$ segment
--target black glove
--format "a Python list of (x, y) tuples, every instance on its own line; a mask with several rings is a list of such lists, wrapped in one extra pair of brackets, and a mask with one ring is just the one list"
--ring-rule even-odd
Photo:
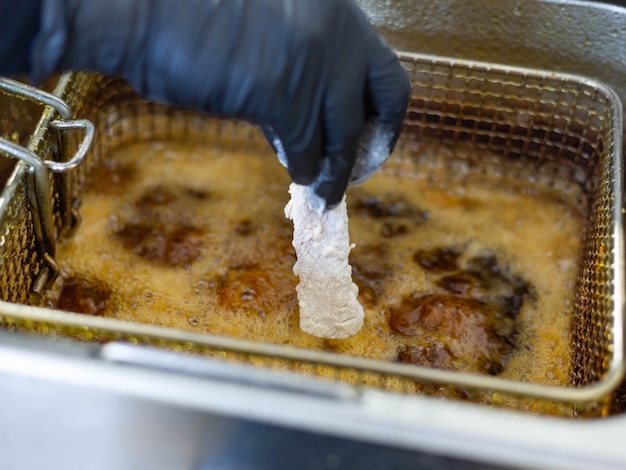
[[(340, 201), (349, 182), (366, 179), (387, 157), (396, 141), (405, 115), (409, 92), (408, 78), (390, 48), (375, 34), (364, 15), (352, 0), (43, 0), (42, 31), (32, 45), (33, 79), (42, 79), (55, 71), (75, 69), (92, 70), (111, 75), (121, 75), (149, 99), (193, 108), (220, 115), (247, 119), (261, 126), (296, 184), (310, 185), (328, 208)], [(371, 122), (369, 136), (378, 135), (376, 158), (362, 157), (353, 175), (358, 145), (367, 122)], [(369, 141), (361, 141), (362, 146), (369, 146)]]

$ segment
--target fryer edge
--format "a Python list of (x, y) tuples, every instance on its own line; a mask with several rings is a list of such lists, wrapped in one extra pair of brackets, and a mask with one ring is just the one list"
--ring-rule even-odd
[[(215, 447), (197, 441), (197, 433), (223, 436), (231, 428), (270, 433), (277, 428), (310, 433), (331, 437), (330, 448), (339, 453), (354, 441), (376, 446), (372, 453), (396, 448), (398, 452), (409, 451), (413, 461), (426, 462), (434, 454), (462, 460), (462, 465), (444, 460), (431, 468), (483, 468), (487, 464), (500, 468), (611, 469), (622, 468), (625, 455), (620, 432), (626, 425), (626, 418), (578, 422), (574, 425), (564, 418), (536, 416), (484, 407), (469, 403), (447, 402), (428, 397), (393, 397), (370, 389), (356, 396), (334, 395), (309, 395), (214, 378), (210, 368), (195, 374), (183, 374), (130, 364), (122, 365), (103, 359), (102, 347), (78, 347), (75, 343), (55, 342), (1, 333), (0, 339), (0, 395), (15, 403), (3, 410), (0, 432), (7, 436), (4, 445), (15, 441), (11, 436), (20, 435), (21, 426), (13, 426), (33, 410), (56, 419), (41, 419), (39, 432), (46, 430), (51, 448), (57, 446), (67, 453), (62, 443), (77, 430), (64, 423), (62, 411), (87, 416), (93, 426), (81, 446), (71, 451), (78, 457), (95, 463), (89, 468), (132, 468), (140, 457), (151, 462), (150, 468), (202, 468), (193, 463), (232, 446), (237, 433), (229, 434)], [(175, 449), (184, 443), (187, 451), (177, 454), (177, 466), (158, 459), (171, 456), (171, 449), (154, 447), (150, 456), (140, 455), (141, 449), (126, 445), (125, 436), (110, 437), (105, 431), (113, 422), (134, 432), (145, 432), (144, 440), (156, 447), (166, 437)], [(193, 358), (175, 356), (180, 368), (197, 368)], [(107, 457), (116, 451), (127, 466), (108, 466)], [(145, 353), (139, 346), (123, 346), (129, 357)], [(270, 447), (277, 452), (291, 452), (277, 443)], [(358, 460), (337, 468), (357, 468)], [(397, 469), (411, 468), (400, 460)], [(106, 453), (100, 447), (102, 440), (108, 444)], [(98, 458), (104, 458), (105, 466), (98, 466)], [(259, 457), (259, 468), (268, 468)], [(38, 406), (31, 400), (46, 400)], [(363, 457), (373, 458), (367, 451)], [(30, 468), (17, 465), (10, 468)]]

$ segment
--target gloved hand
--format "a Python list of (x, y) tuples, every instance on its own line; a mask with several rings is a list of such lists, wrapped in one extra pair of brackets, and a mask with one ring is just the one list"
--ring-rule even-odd
[[(56, 71), (78, 69), (123, 76), (140, 92), (150, 99), (193, 108), (225, 116), (247, 119), (262, 127), (294, 182), (310, 186), (322, 203), (322, 208), (332, 207), (340, 201), (349, 182), (363, 181), (386, 160), (399, 134), (408, 102), (409, 82), (395, 55), (373, 31), (364, 15), (352, 0), (43, 0), (41, 31), (32, 46), (33, 78), (38, 81)], [(376, 152), (363, 152), (355, 168), (358, 141), (367, 151), (374, 135)], [(366, 121), (371, 124), (363, 139)]]

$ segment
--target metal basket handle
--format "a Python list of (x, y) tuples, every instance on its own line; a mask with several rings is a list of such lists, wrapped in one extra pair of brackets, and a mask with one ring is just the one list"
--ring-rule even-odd
[(77, 225), (78, 215), (72, 208), (70, 179), (67, 172), (79, 165), (87, 153), (93, 140), (95, 131), (94, 125), (89, 121), (84, 119), (76, 120), (71, 119), (73, 113), (68, 105), (61, 99), (56, 96), (28, 85), (10, 79), (0, 78), (0, 90), (50, 107), (60, 115), (61, 119), (50, 122), (51, 127), (60, 132), (59, 155), (67, 155), (70, 140), (65, 131), (82, 130), (84, 134), (82, 141), (71, 158), (61, 162), (44, 159), (31, 150), (0, 137), (0, 151), (10, 157), (18, 159), (28, 165), (31, 177), (27, 178), (27, 193), (33, 216), (33, 224), (38, 250), (45, 264), (33, 285), (32, 290), (37, 293), (51, 286), (59, 274), (59, 266), (55, 259), (56, 253), (56, 240), (51, 193), (50, 172), (63, 174), (59, 186), (59, 199), (63, 227), (73, 228)]

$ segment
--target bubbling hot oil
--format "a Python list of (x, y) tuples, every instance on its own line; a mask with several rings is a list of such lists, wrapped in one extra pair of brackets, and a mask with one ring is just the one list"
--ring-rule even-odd
[(288, 176), (268, 150), (267, 154), (173, 142), (136, 143), (111, 154), (92, 175), (80, 209), (83, 223), (73, 238), (59, 245), (58, 259), (64, 271), (48, 300), (50, 306), (124, 320), (197, 332), (340, 353), (353, 356), (492, 375), (542, 384), (563, 385), (569, 382), (571, 349), (570, 332), (582, 221), (576, 210), (553, 196), (517, 191), (494, 184), (472, 185), (435, 184), (431, 180), (381, 171), (364, 184), (348, 191), (353, 273), (366, 314), (364, 328), (352, 338), (338, 340), (320, 339), (299, 331), (291, 224), (282, 213), (288, 198)]

